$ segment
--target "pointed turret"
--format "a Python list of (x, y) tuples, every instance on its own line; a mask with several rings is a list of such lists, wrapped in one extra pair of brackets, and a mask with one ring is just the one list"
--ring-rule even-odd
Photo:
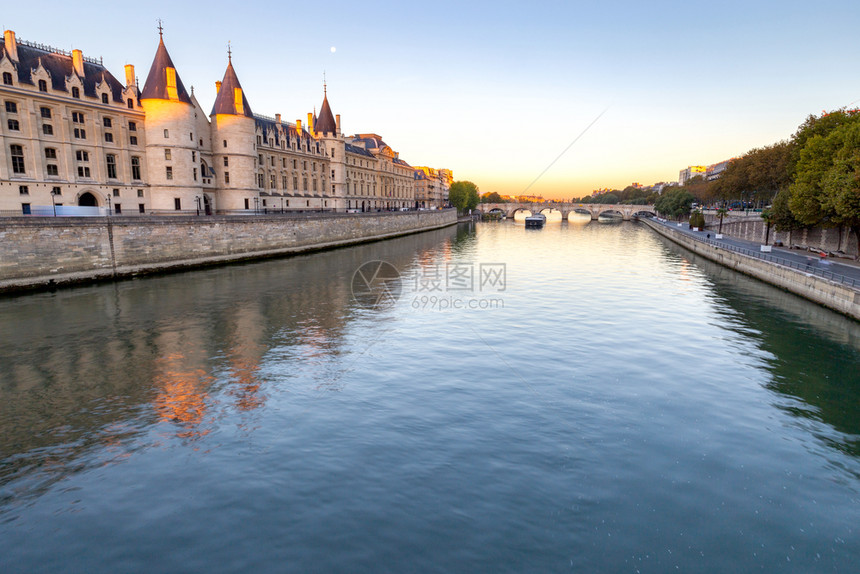
[(217, 96), (210, 115), (222, 114), (235, 115), (243, 115), (253, 119), (253, 114), (247, 99), (232, 65), (231, 54), (228, 57), (228, 65), (223, 79), (218, 90)]
[(324, 98), (318, 117), (314, 123), (314, 131), (318, 134), (324, 134), (328, 133), (333, 135), (337, 135), (337, 125), (327, 99), (327, 90), (324, 84)]
[(161, 30), (159, 30), (159, 44), (150, 70), (140, 97), (142, 99), (155, 99), (181, 101), (187, 103), (191, 103), (189, 96), (165, 47)]

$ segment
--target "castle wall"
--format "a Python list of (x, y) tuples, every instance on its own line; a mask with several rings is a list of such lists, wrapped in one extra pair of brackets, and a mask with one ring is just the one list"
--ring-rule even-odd
[(450, 209), (428, 212), (399, 212), (383, 214), (323, 215), (300, 217), (251, 216), (245, 217), (197, 217), (191, 216), (123, 218), (14, 218), (0, 219), (0, 251), (11, 256), (0, 259), (0, 291), (37, 288), (52, 285), (99, 280), (302, 252), (391, 237), (456, 224), (456, 212)]

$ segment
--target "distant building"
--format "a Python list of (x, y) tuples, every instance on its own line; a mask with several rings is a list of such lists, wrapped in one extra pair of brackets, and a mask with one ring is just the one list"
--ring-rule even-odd
[(705, 177), (707, 172), (707, 166), (689, 166), (679, 172), (679, 185), (683, 186), (688, 181), (694, 177), (699, 176)]
[(447, 203), (448, 197), (448, 191), (453, 180), (453, 175), (451, 170), (443, 169), (436, 169), (423, 166), (415, 167), (415, 194), (416, 206), (422, 208), (437, 208), (442, 207)]

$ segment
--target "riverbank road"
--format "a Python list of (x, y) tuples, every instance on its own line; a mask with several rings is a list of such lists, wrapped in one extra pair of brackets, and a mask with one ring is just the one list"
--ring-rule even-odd
[(851, 260), (822, 257), (813, 252), (791, 250), (787, 248), (773, 247), (771, 252), (767, 253), (761, 251), (761, 243), (736, 238), (723, 235), (721, 239), (716, 239), (715, 230), (696, 231), (689, 229), (689, 224), (683, 223), (680, 227), (677, 222), (653, 218), (650, 221), (712, 245), (732, 250), (776, 264), (790, 267), (856, 288), (860, 290), (860, 263)]

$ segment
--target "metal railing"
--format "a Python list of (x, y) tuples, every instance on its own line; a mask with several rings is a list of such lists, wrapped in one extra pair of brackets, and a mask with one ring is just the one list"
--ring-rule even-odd
[(684, 236), (700, 242), (708, 244), (718, 248), (727, 250), (751, 257), (787, 267), (809, 274), (833, 281), (854, 288), (860, 288), (860, 279), (853, 278), (817, 267), (808, 262), (804, 263), (772, 255), (766, 253), (732, 245), (715, 239), (701, 238), (697, 236), (678, 231), (667, 225), (663, 225), (663, 227), (679, 233)]

